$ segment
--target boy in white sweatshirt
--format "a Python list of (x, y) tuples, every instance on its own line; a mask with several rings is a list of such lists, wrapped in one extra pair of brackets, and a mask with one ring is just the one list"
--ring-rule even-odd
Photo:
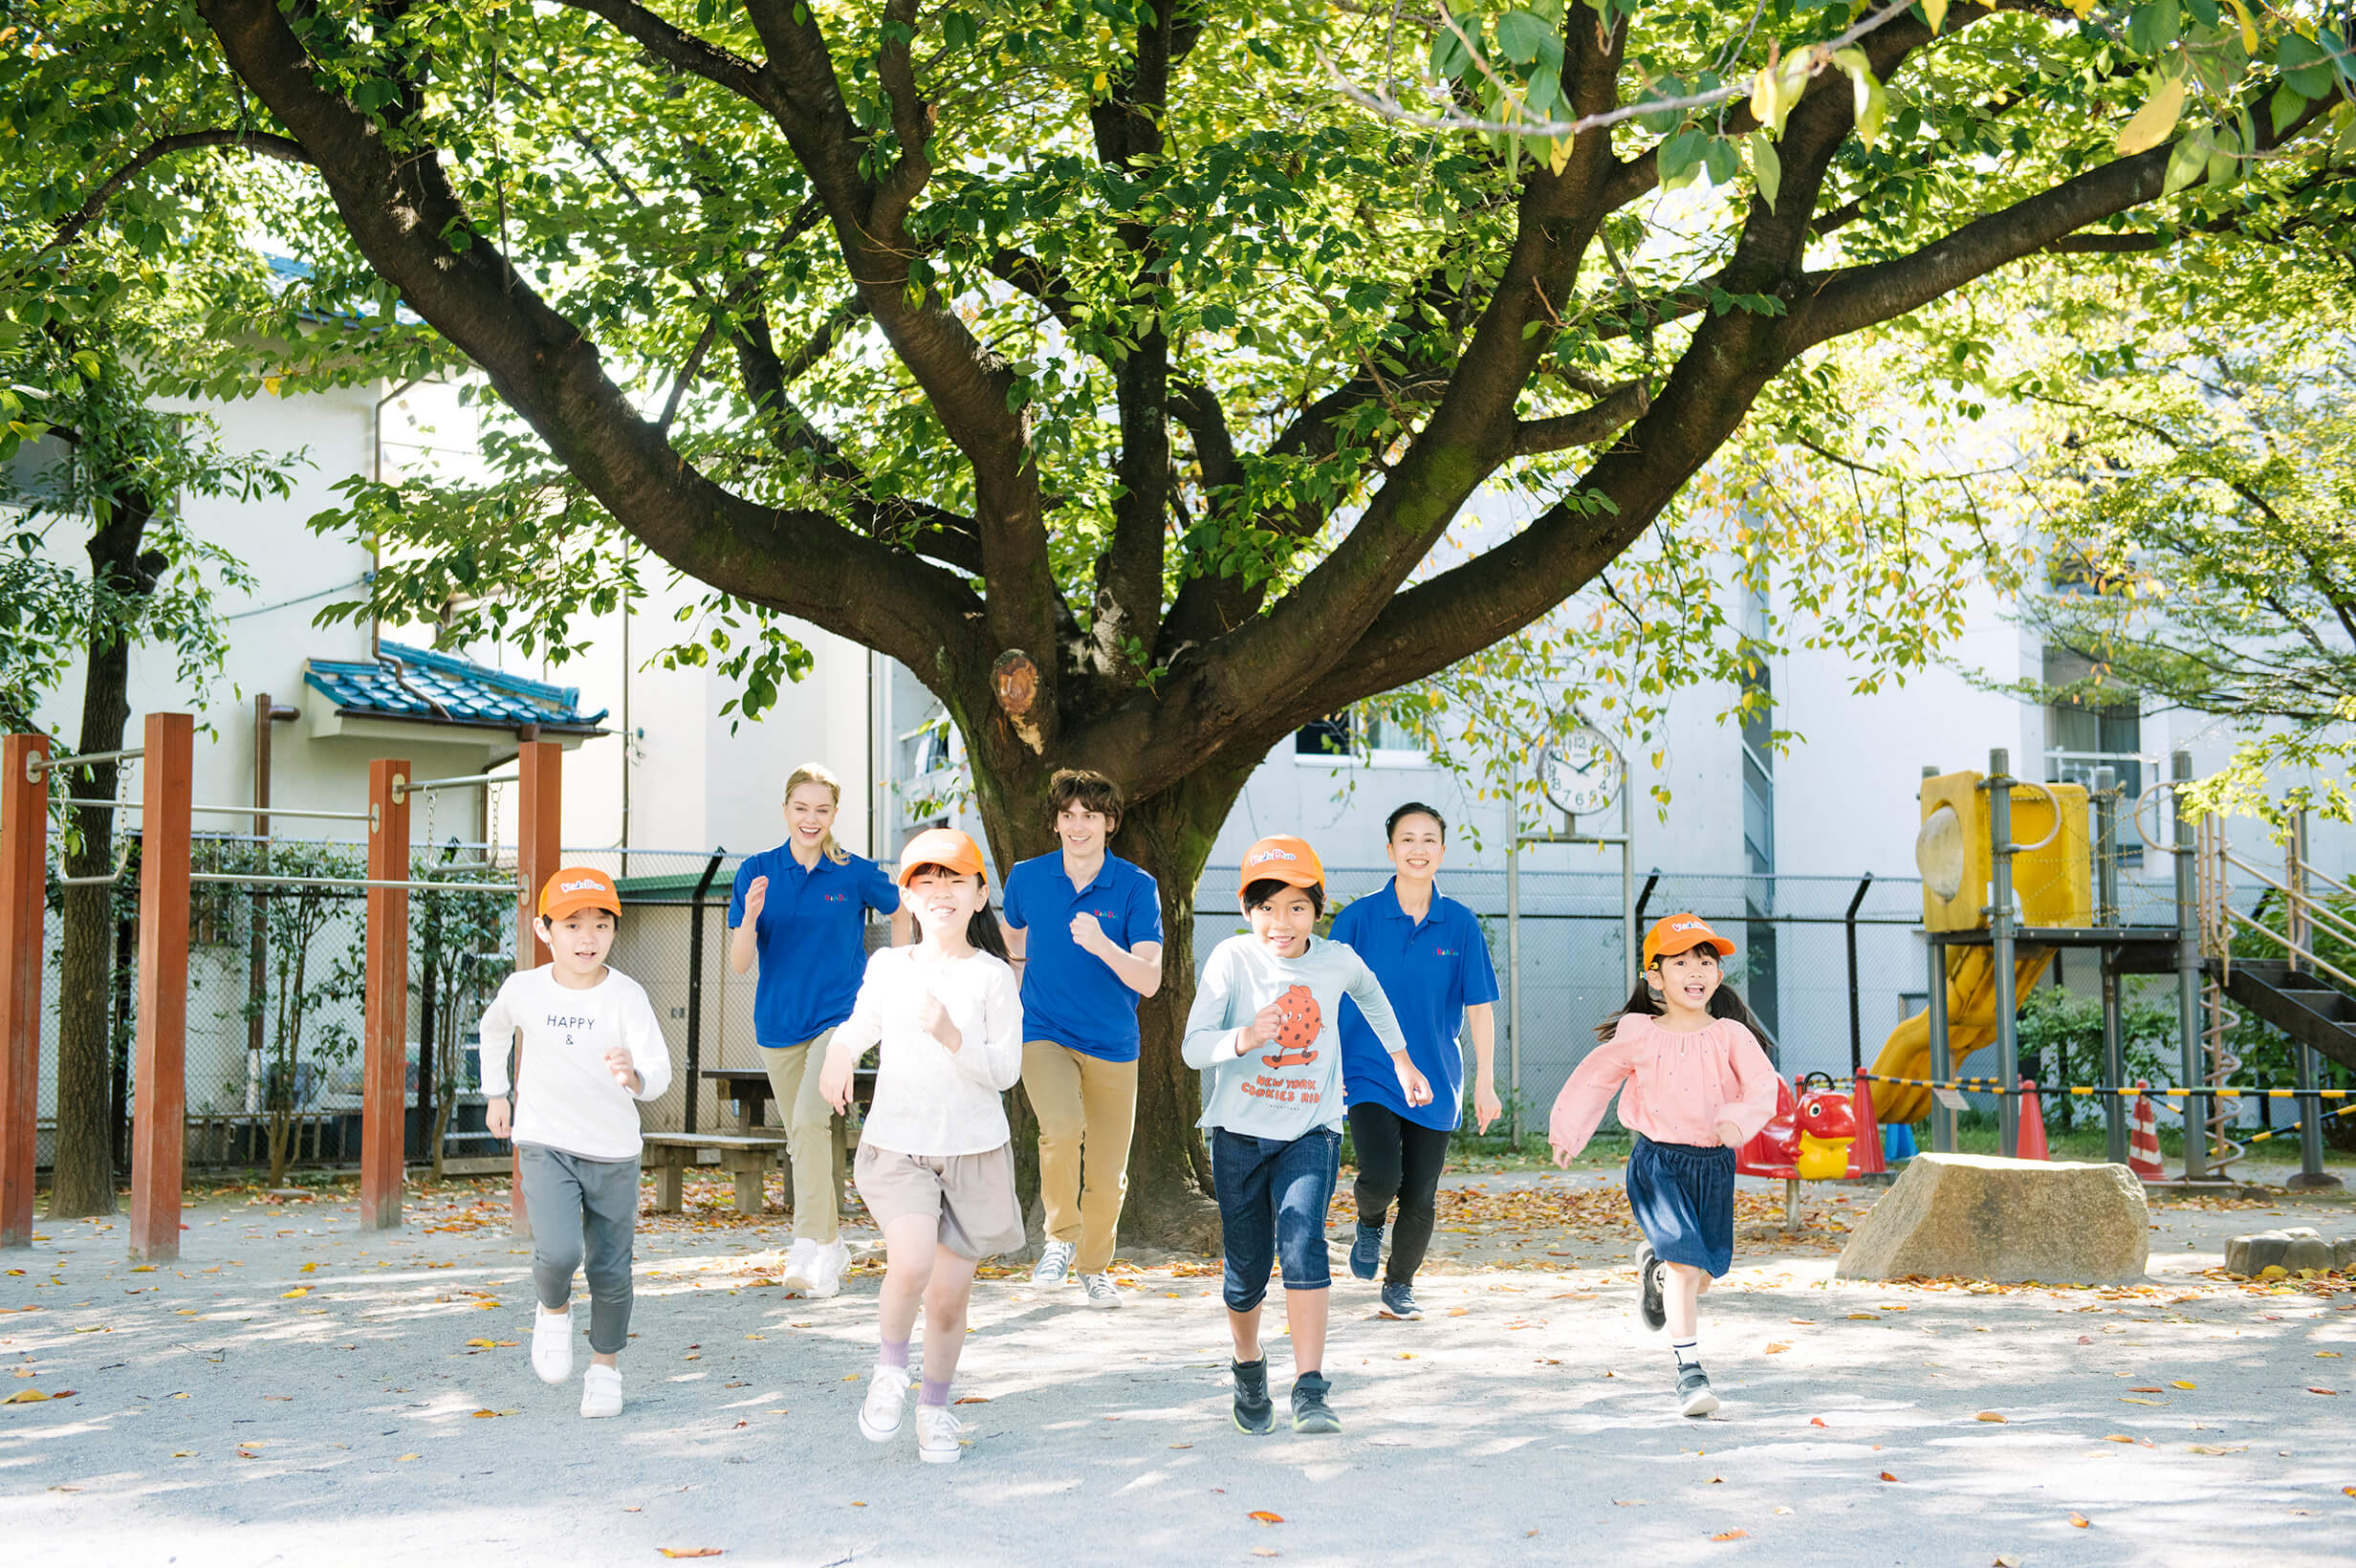
[[(642, 986), (604, 964), (617, 931), (619, 897), (610, 881), (593, 868), (568, 867), (556, 872), (540, 894), (534, 931), (552, 953), (551, 963), (509, 976), (482, 1018), (480, 1034), (488, 1131), (516, 1142), (523, 1191), (534, 1232), (534, 1278), (539, 1308), (530, 1351), (540, 1379), (555, 1384), (570, 1375), (573, 1354), (569, 1301), (574, 1272), (584, 1267), (590, 1293), (592, 1363), (584, 1377), (581, 1415), (617, 1416), (623, 1403), (617, 1357), (626, 1342), (633, 1300), (632, 1253), (640, 1189), (641, 1131), (636, 1102), (658, 1098), (671, 1082), (670, 1054)], [(511, 1115), (508, 1048), (522, 1035)]]

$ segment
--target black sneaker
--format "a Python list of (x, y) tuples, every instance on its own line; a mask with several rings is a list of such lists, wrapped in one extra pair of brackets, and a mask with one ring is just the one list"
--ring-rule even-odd
[(1274, 1412), (1269, 1391), (1265, 1358), (1252, 1362), (1232, 1362), (1234, 1385), (1233, 1416), (1238, 1430), (1257, 1436), (1272, 1431), (1274, 1425)]
[(1307, 1433), (1333, 1433), (1342, 1430), (1342, 1421), (1325, 1401), (1331, 1383), (1319, 1373), (1301, 1373), (1292, 1390), (1293, 1422), (1296, 1431)]
[(1424, 1312), (1413, 1296), (1410, 1284), (1386, 1284), (1382, 1287), (1380, 1299), (1379, 1316), (1399, 1320), (1420, 1320)]
[(1680, 1366), (1676, 1392), (1682, 1415), (1689, 1417), (1701, 1417), (1709, 1415), (1719, 1407), (1719, 1403), (1701, 1365), (1694, 1361)]
[(1666, 1328), (1666, 1314), (1661, 1274), (1662, 1267), (1649, 1243), (1641, 1245), (1637, 1259), (1640, 1287), (1640, 1311), (1642, 1318), (1647, 1328), (1657, 1331)]
[(1349, 1266), (1356, 1278), (1370, 1281), (1375, 1278), (1379, 1269), (1385, 1227), (1379, 1224), (1371, 1225), (1360, 1221), (1357, 1225), (1349, 1258)]

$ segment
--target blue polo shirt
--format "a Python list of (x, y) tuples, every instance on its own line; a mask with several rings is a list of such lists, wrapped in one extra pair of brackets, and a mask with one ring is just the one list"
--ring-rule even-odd
[(1113, 1063), (1134, 1061), (1140, 1056), (1139, 997), (1102, 960), (1081, 949), (1070, 934), (1071, 921), (1083, 910), (1094, 914), (1107, 937), (1125, 951), (1144, 942), (1162, 943), (1164, 936), (1157, 882), (1135, 863), (1107, 854), (1092, 881), (1077, 890), (1064, 868), (1062, 852), (1057, 851), (1017, 863), (1006, 879), (1001, 910), (1007, 926), (1027, 931), (1022, 993), (1025, 1040), (1048, 1040)]
[(754, 1013), (756, 1043), (773, 1048), (802, 1044), (849, 1018), (865, 970), (865, 910), (873, 909), (887, 915), (901, 908), (900, 890), (890, 875), (878, 864), (855, 854), (840, 864), (822, 855), (814, 868), (805, 871), (786, 845), (746, 858), (735, 874), (728, 919), (731, 930), (743, 924), (747, 889), (753, 880), (766, 876), (770, 886), (754, 931), (758, 960)]
[(1465, 1058), (1457, 1042), (1467, 1007), (1495, 1001), (1500, 991), (1479, 920), (1466, 905), (1436, 893), (1422, 922), (1412, 921), (1400, 905), (1394, 879), (1381, 890), (1354, 901), (1334, 916), (1331, 938), (1355, 949), (1376, 975), (1396, 1012), (1412, 1061), (1430, 1082), (1434, 1097), (1426, 1107), (1407, 1107), (1389, 1058), (1353, 1001), (1343, 1000), (1340, 1027), (1347, 1102), (1379, 1102), (1405, 1120), (1437, 1129), (1453, 1130), (1461, 1116)]

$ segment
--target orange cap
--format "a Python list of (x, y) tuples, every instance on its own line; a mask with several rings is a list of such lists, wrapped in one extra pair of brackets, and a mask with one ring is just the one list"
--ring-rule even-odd
[(987, 881), (982, 854), (974, 840), (963, 831), (943, 827), (933, 827), (921, 831), (904, 846), (896, 880), (905, 888), (915, 870), (927, 864), (939, 864), (957, 872), (973, 875)]
[(1320, 886), (1325, 880), (1321, 862), (1314, 850), (1304, 839), (1290, 836), (1274, 836), (1257, 840), (1246, 853), (1242, 860), (1239, 892), (1257, 882), (1271, 880), (1300, 887)]
[(1697, 916), (1688, 911), (1665, 917), (1650, 927), (1644, 941), (1642, 969), (1651, 969), (1659, 958), (1675, 955), (1706, 944), (1712, 947), (1721, 956), (1731, 956), (1737, 950), (1735, 944), (1720, 935)]
[(558, 869), (542, 887), (538, 902), (538, 914), (553, 923), (587, 908), (603, 908), (619, 914), (621, 901), (612, 881), (601, 872), (589, 867), (572, 866)]

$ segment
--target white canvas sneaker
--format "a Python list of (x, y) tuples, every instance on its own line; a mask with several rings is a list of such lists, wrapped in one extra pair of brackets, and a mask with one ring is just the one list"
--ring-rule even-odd
[(911, 1382), (909, 1369), (877, 1364), (873, 1369), (868, 1392), (859, 1413), (858, 1424), (861, 1434), (872, 1442), (883, 1443), (891, 1440), (902, 1426), (905, 1398)]
[(950, 1463), (958, 1461), (961, 1455), (962, 1422), (946, 1406), (919, 1405), (916, 1413), (917, 1439), (920, 1458), (926, 1463)]
[(832, 1297), (838, 1294), (850, 1261), (847, 1244), (839, 1239), (831, 1243), (810, 1243), (811, 1258), (802, 1275), (802, 1295), (812, 1298)]
[(1092, 1308), (1104, 1309), (1118, 1309), (1123, 1305), (1121, 1296), (1108, 1272), (1081, 1274), (1080, 1281), (1086, 1304)]
[(1068, 1281), (1077, 1252), (1076, 1244), (1051, 1240), (1044, 1244), (1032, 1276), (1034, 1285), (1059, 1285)]
[(555, 1314), (541, 1309), (536, 1314), (530, 1352), (531, 1361), (536, 1375), (545, 1383), (553, 1384), (566, 1381), (572, 1368), (574, 1351), (569, 1306), (566, 1310)]
[(797, 1236), (791, 1245), (779, 1271), (779, 1285), (788, 1292), (807, 1293), (818, 1243)]
[(585, 1374), (580, 1414), (587, 1419), (618, 1416), (622, 1409), (622, 1378), (618, 1368), (593, 1363)]

